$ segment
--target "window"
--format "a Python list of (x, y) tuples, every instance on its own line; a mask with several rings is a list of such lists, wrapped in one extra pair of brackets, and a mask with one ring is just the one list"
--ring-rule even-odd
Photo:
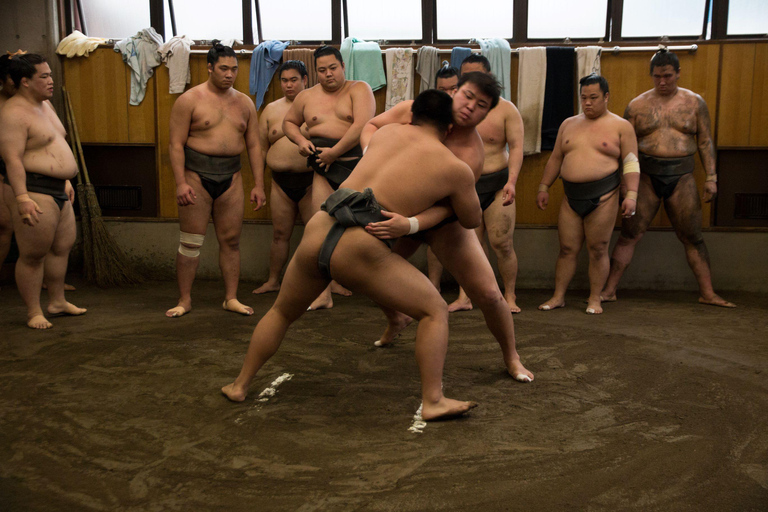
[(622, 29), (622, 37), (649, 37), (672, 36), (701, 36), (703, 28), (706, 0), (624, 0), (623, 6)]
[(768, 34), (768, 5), (765, 0), (730, 0), (729, 5), (727, 35), (760, 34)]
[(263, 39), (268, 40), (320, 41), (331, 41), (332, 35), (331, 1), (314, 0), (293, 0), (289, 3), (281, 0), (259, 0), (259, 6)]
[[(190, 38), (198, 40), (203, 39), (209, 40), (216, 39), (224, 40), (233, 38), (243, 40), (242, 4), (241, 0), (173, 0), (174, 12), (176, 21), (177, 35), (185, 35)], [(166, 28), (166, 33), (171, 34), (170, 26)]]
[(348, 20), (349, 36), (369, 40), (422, 40), (422, 23), (421, 0), (388, 0), (384, 8), (384, 4), (367, 0), (347, 0)]
[(570, 0), (538, 0), (528, 4), (528, 37), (532, 39), (563, 39), (567, 37), (572, 39), (579, 38), (599, 39), (605, 36), (606, 24), (607, 0), (581, 0), (577, 2)]
[(468, 4), (466, 0), (437, 0), (436, 18), (437, 22), (437, 39), (448, 40), (468, 40), (472, 38), (500, 38), (511, 39), (513, 35), (513, 2), (500, 0), (475, 0)]
[(121, 39), (134, 35), (143, 29), (151, 26), (150, 17), (149, 2), (127, 2), (121, 3), (110, 0), (82, 0), (83, 13), (86, 24), (88, 35), (94, 37)]

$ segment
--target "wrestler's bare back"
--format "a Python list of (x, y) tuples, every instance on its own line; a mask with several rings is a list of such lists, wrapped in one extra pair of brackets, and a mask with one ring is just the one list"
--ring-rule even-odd
[(625, 116), (633, 125), (637, 135), (639, 152), (659, 157), (680, 157), (694, 154), (698, 150), (696, 136), (698, 132), (699, 114), (702, 107), (706, 110), (706, 105), (701, 96), (689, 90), (678, 87), (675, 94), (668, 96), (659, 95), (654, 88), (631, 100), (625, 112)]

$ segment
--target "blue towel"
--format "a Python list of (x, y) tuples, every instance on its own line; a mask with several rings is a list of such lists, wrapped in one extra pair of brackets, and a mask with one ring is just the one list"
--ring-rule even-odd
[(472, 52), (470, 48), (460, 47), (453, 47), (451, 54), (451, 66), (452, 66), (460, 70), (461, 64)]
[(256, 107), (260, 108), (264, 101), (264, 97), (267, 91), (276, 70), (280, 63), (283, 51), (290, 43), (271, 40), (259, 44), (253, 51), (250, 70), (250, 94), (256, 96)]
[(510, 74), (511, 52), (509, 43), (504, 39), (480, 39), (479, 44), (481, 47), (482, 53), (490, 62), (492, 73), (502, 85), (502, 97), (507, 100), (511, 101), (511, 87)]

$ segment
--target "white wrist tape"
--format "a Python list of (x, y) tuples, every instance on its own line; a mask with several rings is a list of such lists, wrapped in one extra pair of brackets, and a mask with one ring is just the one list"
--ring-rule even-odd
[(410, 229), (408, 233), (410, 235), (411, 235), (419, 231), (419, 222), (417, 218), (415, 217), (409, 217), (408, 220), (410, 224)]

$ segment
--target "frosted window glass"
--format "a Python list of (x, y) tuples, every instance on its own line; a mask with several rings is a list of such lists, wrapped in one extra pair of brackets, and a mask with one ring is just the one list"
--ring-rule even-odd
[(606, 35), (607, 0), (537, 0), (529, 2), (528, 9), (528, 38), (533, 39), (540, 39), (589, 38), (598, 39)]
[(464, 0), (437, 0), (437, 39), (461, 39), (480, 38), (500, 38), (511, 39), (513, 35), (513, 2), (509, 0), (475, 0), (471, 2)]
[(332, 36), (331, 0), (293, 0), (289, 2), (282, 0), (260, 0), (259, 4), (262, 27), (262, 34), (265, 40), (326, 41), (330, 41)]
[(671, 36), (699, 36), (702, 32), (706, 0), (623, 0), (622, 37), (648, 37)]
[[(242, 0), (173, 0), (178, 35), (185, 35), (192, 39), (203, 39), (207, 40), (218, 39), (223, 40), (233, 38), (243, 40)], [(166, 27), (167, 32), (170, 33), (170, 27)]]
[(150, 17), (149, 2), (115, 2), (111, 0), (83, 0), (82, 4), (88, 35), (94, 37), (121, 39), (134, 35), (141, 30), (151, 26)]
[(744, 34), (768, 34), (768, 1), (764, 0), (729, 0), (729, 8), (727, 34), (731, 35)]
[(368, 0), (347, 0), (349, 36), (369, 40), (422, 40), (421, 0), (387, 0), (385, 9), (381, 3)]

